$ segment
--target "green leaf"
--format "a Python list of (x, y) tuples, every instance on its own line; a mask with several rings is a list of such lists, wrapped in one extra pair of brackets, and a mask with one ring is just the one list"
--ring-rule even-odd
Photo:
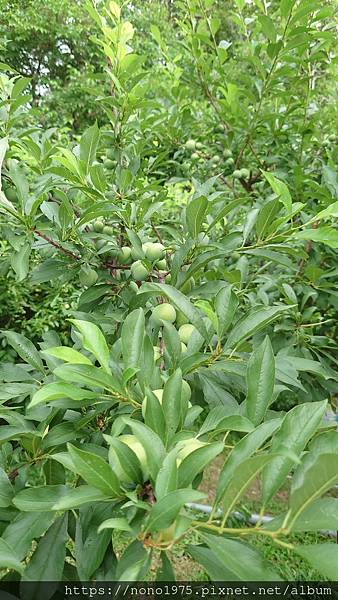
[(241, 581), (278, 581), (281, 579), (278, 573), (273, 568), (271, 564), (263, 558), (259, 552), (245, 543), (229, 538), (204, 534), (203, 536), (213, 554), (222, 565), (228, 570), (229, 574), (224, 580)]
[(7, 136), (0, 139), (0, 192), (2, 188), (2, 183), (1, 172), (3, 163), (8, 147), (9, 137)]
[(217, 320), (218, 324), (217, 331), (218, 337), (221, 338), (226, 332), (229, 328), (233, 320), (236, 311), (238, 306), (238, 298), (234, 292), (231, 285), (224, 287), (217, 293), (215, 300), (215, 308), (217, 316)]
[(156, 581), (175, 581), (175, 573), (173, 567), (167, 554), (165, 551), (161, 551), (160, 557), (161, 561), (161, 565), (158, 569), (156, 575)]
[(18, 283), (26, 278), (29, 271), (29, 260), (31, 252), (31, 245), (28, 243), (22, 245), (18, 251), (13, 253), (11, 257), (11, 265), (16, 274)]
[(253, 310), (238, 321), (233, 328), (227, 338), (225, 346), (226, 349), (236, 347), (241, 342), (253, 335), (280, 316), (286, 311), (290, 310), (290, 306), (280, 305), (281, 306), (263, 307), (265, 308), (260, 307)]
[(203, 321), (203, 313), (196, 309), (186, 296), (173, 287), (167, 284), (163, 284), (149, 283), (144, 286), (145, 291), (152, 290), (158, 295), (164, 295), (181, 311), (191, 324), (193, 324), (205, 340), (209, 337)]
[(118, 396), (124, 393), (119, 381), (117, 381), (116, 377), (109, 374), (96, 367), (87, 365), (71, 365), (69, 364), (58, 367), (53, 371), (55, 375), (66, 382), (71, 381), (89, 386), (107, 389), (113, 396)]
[(183, 406), (182, 389), (182, 373), (180, 369), (177, 369), (168, 379), (165, 384), (163, 392), (163, 397), (162, 406), (167, 430), (169, 438), (175, 433), (181, 423), (182, 425), (187, 408)]
[(67, 530), (68, 522), (68, 513), (59, 518), (53, 523), (39, 543), (25, 570), (22, 581), (26, 581), (35, 582), (34, 591), (30, 587), (30, 597), (35, 598), (39, 597), (39, 591), (40, 587), (38, 582), (45, 581), (61, 581), (64, 566), (64, 562), (66, 554), (66, 543), (68, 540), (68, 534)]
[(54, 383), (47, 384), (42, 387), (33, 395), (32, 399), (27, 408), (30, 409), (40, 404), (41, 404), (62, 398), (70, 398), (73, 400), (80, 401), (84, 399), (97, 399), (97, 393), (88, 391), (66, 383), (56, 382)]
[(148, 388), (146, 388), (146, 395), (144, 415), (145, 424), (151, 429), (159, 436), (161, 440), (165, 441), (166, 437), (166, 426), (163, 408), (158, 399), (156, 395)]
[(165, 455), (165, 448), (161, 440), (157, 434), (144, 424), (128, 418), (127, 417), (123, 417), (124, 422), (132, 429), (134, 435), (138, 438), (145, 450), (150, 473), (153, 479), (155, 480)]
[(85, 349), (92, 353), (106, 372), (110, 374), (111, 372), (109, 365), (109, 349), (106, 341), (100, 329), (93, 323), (86, 321), (71, 319), (70, 320), (80, 332), (82, 335), (82, 342)]
[(84, 364), (93, 365), (89, 358), (72, 348), (64, 346), (59, 346), (57, 347), (53, 347), (43, 350), (42, 353), (49, 355), (71, 364)]
[(13, 499), (13, 503), (20, 511), (31, 512), (36, 511), (40, 512), (47, 511), (51, 511), (54, 504), (67, 493), (68, 488), (63, 485), (55, 485), (53, 486), (38, 486), (21, 490)]
[(139, 308), (131, 312), (126, 318), (122, 326), (121, 333), (121, 338), (123, 359), (125, 366), (137, 368), (140, 366), (140, 358), (142, 353), (145, 333), (145, 319), (143, 309)]
[(55, 499), (52, 505), (52, 510), (59, 511), (69, 510), (78, 508), (84, 505), (91, 505), (98, 502), (107, 501), (111, 502), (111, 494), (108, 495), (103, 493), (95, 487), (86, 485), (82, 485), (76, 488), (66, 488), (66, 492), (57, 499)]
[(338, 248), (338, 230), (333, 228), (329, 226), (324, 226), (317, 229), (304, 229), (293, 234), (294, 239), (309, 240), (325, 244), (334, 249)]
[(82, 134), (80, 142), (80, 158), (84, 163), (85, 170), (85, 174), (88, 174), (89, 168), (92, 164), (95, 159), (99, 140), (100, 132), (97, 123), (96, 123), (90, 127)]
[(0, 569), (7, 569), (14, 570), (22, 574), (23, 572), (23, 567), (20, 562), (20, 561), (15, 552), (8, 543), (4, 540), (0, 538)]
[(220, 498), (224, 507), (224, 515), (228, 516), (244, 492), (250, 484), (258, 475), (267, 464), (272, 461), (275, 455), (271, 454), (263, 454), (248, 458), (234, 467), (232, 474), (232, 477), (224, 492), (219, 488), (218, 490)]
[[(287, 448), (297, 456), (299, 456), (312, 436), (316, 431), (322, 420), (326, 407), (326, 401), (320, 402), (306, 403), (295, 407), (286, 414), (279, 430), (274, 436), (271, 447), (272, 452), (277, 453)], [(294, 460), (287, 456), (280, 456), (264, 469), (262, 484), (262, 495), (264, 504), (268, 502), (283, 483), (294, 463)]]
[(146, 531), (156, 531), (167, 528), (174, 522), (183, 506), (188, 502), (194, 502), (202, 499), (206, 496), (202, 492), (190, 489), (181, 489), (170, 492), (155, 504), (153, 506), (149, 514), (146, 524)]
[[(277, 37), (277, 33), (274, 24), (272, 20), (269, 16), (262, 14), (264, 15), (259, 15), (258, 19), (261, 24), (262, 30), (264, 34), (270, 41), (275, 42)], [(264, 171), (264, 175), (267, 176), (267, 175)], [(273, 177), (275, 176), (270, 176)]]
[(155, 490), (155, 494), (157, 501), (158, 501), (165, 496), (170, 492), (176, 490), (178, 486), (177, 485), (178, 474), (177, 463), (177, 456), (178, 448), (174, 448), (168, 453), (164, 459), (161, 467), (158, 472), (156, 479)]
[(117, 456), (119, 462), (127, 476), (134, 482), (143, 483), (143, 475), (140, 462), (135, 452), (126, 444), (122, 442), (117, 438), (109, 436), (108, 440), (109, 444), (114, 450)]
[(32, 342), (24, 336), (13, 331), (2, 332), (6, 337), (9, 343), (23, 360), (27, 362), (40, 372), (44, 373), (43, 363), (37, 350)]
[(19, 560), (23, 560), (28, 552), (31, 548), (31, 544), (34, 539), (38, 539), (51, 525), (55, 518), (55, 514), (52, 512), (23, 512), (17, 515), (11, 523), (7, 526), (2, 535), (2, 539), (13, 548), (15, 548), (15, 552)]
[(178, 487), (183, 488), (188, 487), (199, 473), (219, 454), (223, 451), (224, 447), (223, 441), (211, 444), (198, 448), (186, 456), (181, 463), (178, 470)]
[(308, 459), (297, 471), (297, 476), (292, 485), (289, 502), (291, 511), (289, 519), (290, 523), (296, 521), (301, 512), (307, 508), (313, 501), (317, 499), (338, 482), (338, 453), (323, 453), (318, 455), (308, 455)]
[(81, 450), (68, 443), (67, 447), (77, 472), (89, 485), (94, 487), (101, 491), (102, 493), (112, 497), (119, 497), (121, 493), (118, 479), (107, 462), (102, 458), (95, 454)]
[(0, 507), (6, 507), (10, 506), (14, 493), (14, 489), (9, 480), (7, 475), (5, 471), (0, 467)]
[(131, 532), (132, 530), (126, 518), (109, 518), (104, 521), (99, 525), (98, 529), (98, 533), (106, 529), (110, 529), (122, 531), (127, 531)]
[(267, 335), (263, 342), (251, 356), (248, 362), (246, 376), (247, 382), (246, 412), (249, 419), (257, 426), (263, 421), (268, 407), (271, 403), (273, 398), (273, 393), (275, 381), (275, 362), (274, 355), (270, 340)]
[(208, 201), (205, 196), (200, 196), (202, 197), (195, 198), (190, 201), (186, 208), (186, 219), (188, 231), (190, 235), (194, 238), (196, 238), (200, 232), (208, 209)]
[[(298, 517), (289, 525), (289, 529), (293, 532), (328, 530), (333, 529), (338, 531), (338, 498), (325, 497), (314, 501), (301, 511)], [(264, 525), (264, 528), (271, 530), (276, 530), (282, 527), (282, 526), (285, 521), (286, 513), (282, 513)]]
[(267, 202), (261, 208), (257, 217), (255, 225), (257, 234), (260, 240), (263, 240), (267, 235), (270, 230), (270, 228), (273, 224), (273, 230), (275, 230), (276, 222), (276, 217), (281, 207), (279, 199), (275, 199)]
[(330, 580), (336, 581), (337, 576), (338, 554), (338, 545), (333, 542), (331, 543), (326, 543), (300, 546), (296, 546), (294, 549), (298, 555), (307, 560), (315, 570), (319, 572)]
[(164, 321), (163, 324), (163, 337), (165, 352), (169, 356), (172, 366), (176, 366), (181, 358), (181, 343), (178, 332), (174, 325), (168, 322)]
[(229, 484), (236, 467), (260, 448), (273, 433), (278, 429), (282, 422), (282, 418), (279, 418), (263, 423), (239, 441), (228, 456), (219, 477), (217, 485), (216, 502), (217, 504), (219, 502), (226, 488)]

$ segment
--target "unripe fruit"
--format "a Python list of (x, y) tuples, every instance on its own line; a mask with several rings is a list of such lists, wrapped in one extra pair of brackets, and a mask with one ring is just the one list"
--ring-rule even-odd
[(330, 134), (328, 139), (330, 140), (328, 141), (335, 141), (336, 139), (336, 134), (332, 133), (334, 134)]
[(185, 344), (188, 344), (190, 338), (193, 333), (196, 329), (193, 325), (188, 323), (181, 326), (178, 331), (180, 340)]
[(108, 170), (113, 170), (116, 165), (115, 161), (112, 160), (108, 158), (104, 160), (104, 167)]
[(232, 153), (230, 149), (226, 148), (223, 151), (223, 155), (225, 158), (229, 158), (232, 157)]
[(234, 179), (240, 179), (242, 176), (242, 171), (237, 169), (233, 171), (232, 175)]
[(203, 143), (202, 143), (198, 141), (197, 143), (196, 141), (196, 148), (197, 150), (201, 150), (203, 147)]
[(120, 263), (124, 263), (128, 264), (128, 263), (131, 258), (131, 248), (127, 246), (122, 246), (120, 250), (119, 251), (118, 256)]
[(241, 178), (246, 179), (248, 179), (250, 175), (250, 171), (248, 169), (244, 168), (242, 168), (241, 170), (240, 168)]
[(212, 161), (214, 164), (218, 164), (220, 162), (220, 158), (219, 155), (215, 155), (212, 157)]
[(145, 255), (147, 259), (153, 262), (153, 261), (157, 261), (162, 259), (164, 255), (164, 246), (160, 243), (150, 243), (152, 244), (147, 244), (147, 246), (144, 251), (145, 251)]
[(186, 149), (190, 150), (194, 150), (196, 146), (196, 144), (195, 140), (191, 139), (190, 139), (186, 141), (185, 145)]
[(82, 267), (79, 273), (79, 278), (81, 285), (88, 287), (92, 286), (96, 283), (98, 279), (98, 275), (96, 271), (90, 268), (88, 268)]
[(199, 154), (195, 152), (191, 155), (192, 160), (198, 160), (199, 156)]
[(139, 288), (138, 288), (137, 284), (134, 281), (130, 281), (129, 286), (130, 289), (136, 293), (138, 293)]
[(109, 226), (104, 226), (102, 232), (103, 233), (107, 235), (112, 235), (114, 234), (114, 230), (113, 227)]
[(143, 264), (141, 260), (138, 260), (131, 265), (131, 272), (132, 278), (136, 281), (143, 281), (147, 278), (149, 274), (148, 270)]
[(234, 165), (235, 163), (234, 159), (231, 157), (229, 158), (225, 161), (225, 164), (230, 167)]
[(98, 220), (94, 222), (93, 228), (95, 232), (100, 233), (103, 231), (104, 225), (102, 221)]
[[(149, 478), (149, 469), (148, 469), (146, 453), (142, 445), (136, 437), (136, 436), (129, 434), (120, 435), (117, 439), (127, 445), (136, 455), (139, 460), (141, 466), (143, 477), (143, 481), (147, 481)], [(128, 476), (123, 469), (123, 466), (118, 459), (115, 451), (113, 447), (110, 447), (109, 454), (109, 462), (118, 478), (123, 481), (132, 482), (132, 480)]]
[(153, 346), (154, 355), (154, 359), (155, 363), (159, 358), (160, 360), (161, 355), (160, 348), (157, 346)]
[(187, 347), (182, 341), (181, 343), (181, 353), (183, 354), (187, 351)]
[(156, 262), (156, 266), (158, 270), (162, 270), (166, 271), (167, 267), (167, 263), (165, 259), (163, 259)]
[(162, 303), (155, 306), (152, 312), (153, 319), (159, 324), (162, 324), (163, 321), (167, 321), (173, 324), (176, 319), (176, 312), (173, 306), (168, 303)]
[(18, 198), (16, 190), (12, 187), (8, 188), (7, 187), (5, 194), (8, 200), (12, 202), (18, 201), (17, 200)]

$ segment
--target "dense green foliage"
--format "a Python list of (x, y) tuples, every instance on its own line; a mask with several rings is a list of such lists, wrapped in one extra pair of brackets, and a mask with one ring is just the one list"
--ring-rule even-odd
[[(48, 579), (147, 579), (158, 564), (157, 578), (175, 579), (170, 553), (186, 539), (186, 552), (212, 579), (277, 580), (281, 575), (256, 548), (257, 537), (305, 559), (322, 577), (336, 579), (337, 545), (296, 544), (294, 533), (338, 529), (338, 500), (324, 495), (338, 482), (338, 435), (336, 419), (337, 360), (336, 345), (338, 216), (337, 137), (331, 128), (337, 117), (334, 101), (334, 8), (331, 2), (283, 0), (270, 3), (233, 0), (225, 12), (223, 2), (200, 0), (131, 2), (123, 12), (116, 2), (98, 4), (39, 0), (40, 10), (27, 1), (30, 19), (22, 19), (23, 3), (8, 2), (0, 23), (2, 31), (9, 14), (12, 20), (5, 37), (5, 59), (0, 80), (0, 204), (2, 308), (0, 471), (0, 562), (5, 578), (44, 579), (42, 557), (50, 544)], [(287, 507), (270, 525), (243, 526), (233, 515), (251, 483), (260, 478), (262, 515), (291, 473), (293, 477)], [(197, 516), (187, 505), (204, 500), (200, 487), (204, 472), (216, 457), (224, 457), (210, 517)], [(123, 554), (115, 552), (122, 539)]]

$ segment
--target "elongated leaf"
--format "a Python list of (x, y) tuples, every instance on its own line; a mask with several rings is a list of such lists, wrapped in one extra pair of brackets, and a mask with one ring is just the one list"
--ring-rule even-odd
[[(326, 406), (326, 402), (320, 402), (308, 403), (295, 407), (290, 411), (286, 415), (279, 430), (274, 437), (271, 448), (272, 452), (278, 453), (278, 451), (287, 448), (298, 457), (306, 445), (319, 426), (325, 411)], [(294, 463), (294, 462), (289, 456), (280, 456), (264, 469), (262, 484), (262, 495), (264, 503), (268, 502), (269, 500), (280, 487), (284, 481)]]
[(195, 239), (201, 230), (208, 208), (208, 201), (205, 196), (200, 196), (202, 197), (195, 198), (190, 201), (186, 209), (186, 219), (188, 231), (190, 235)]
[(282, 419), (274, 419), (262, 424), (239, 441), (229, 455), (222, 470), (217, 484), (216, 503), (218, 503), (230, 482), (232, 478), (235, 468), (247, 458), (257, 451), (276, 430), (282, 424)]
[(178, 486), (177, 485), (178, 474), (177, 465), (177, 453), (179, 449), (175, 448), (169, 452), (165, 458), (161, 467), (157, 475), (155, 487), (155, 494), (158, 501), (165, 496), (170, 492), (176, 490)]
[(10, 506), (12, 498), (14, 494), (14, 489), (9, 480), (7, 475), (5, 471), (0, 467), (0, 507), (6, 507)]
[(114, 450), (117, 456), (119, 462), (127, 476), (134, 482), (143, 483), (143, 475), (140, 462), (135, 452), (126, 444), (122, 442), (117, 438), (109, 437), (109, 444)]
[(337, 577), (338, 557), (338, 545), (334, 543), (325, 543), (321, 544), (298, 546), (295, 547), (295, 551), (303, 558), (307, 560), (315, 570), (319, 572), (330, 580), (335, 581)]
[(28, 406), (28, 409), (33, 408), (34, 406), (62, 398), (70, 398), (73, 400), (80, 401), (84, 399), (94, 399), (98, 396), (95, 392), (91, 392), (77, 387), (71, 384), (59, 382), (55, 382), (46, 385), (39, 389), (33, 396), (31, 401)]
[(8, 148), (8, 145), (9, 137), (7, 136), (0, 139), (0, 192), (2, 188), (1, 179), (1, 172), (4, 159)]
[(23, 568), (18, 557), (12, 547), (4, 540), (0, 538), (0, 569), (9, 569), (14, 570), (22, 574), (23, 572)]
[(217, 316), (218, 325), (217, 329), (218, 337), (221, 338), (229, 328), (233, 320), (238, 304), (238, 298), (234, 292), (231, 285), (223, 288), (217, 293), (215, 300), (215, 308)]
[(9, 343), (14, 349), (22, 359), (30, 364), (36, 369), (42, 372), (44, 372), (43, 364), (40, 356), (37, 350), (32, 342), (24, 336), (13, 331), (6, 331), (8, 332), (3, 332), (7, 339)]
[(290, 501), (291, 514), (290, 515), (290, 522), (296, 521), (301, 512), (307, 508), (313, 501), (317, 499), (338, 482), (338, 453), (324, 454), (310, 456), (311, 461), (306, 461), (304, 468), (300, 467), (301, 472), (293, 483), (291, 490)]
[(96, 367), (87, 365), (75, 365), (67, 364), (56, 368), (53, 373), (61, 379), (67, 382), (71, 381), (89, 386), (107, 389), (112, 395), (118, 397), (124, 393), (124, 391), (120, 383), (115, 376), (113, 376)]
[(67, 513), (53, 523), (45, 535), (40, 541), (23, 575), (23, 581), (35, 582), (35, 597), (31, 589), (31, 598), (38, 597), (39, 587), (38, 582), (45, 581), (58, 581), (61, 579), (64, 567), (64, 562), (66, 554), (66, 543), (68, 539), (67, 527), (68, 521), (68, 515)]
[(192, 483), (195, 478), (216, 456), (222, 452), (224, 447), (223, 442), (218, 442), (216, 443), (206, 445), (195, 450), (185, 457), (181, 463), (178, 470), (178, 487), (183, 488), (187, 487)]
[(109, 351), (106, 340), (101, 331), (94, 323), (72, 319), (70, 320), (82, 334), (82, 341), (84, 348), (85, 348), (92, 353), (107, 373), (110, 373), (109, 360)]
[[(325, 530), (338, 530), (338, 498), (325, 497), (315, 500), (300, 512), (298, 517), (289, 526), (292, 532), (314, 531)], [(280, 528), (285, 521), (286, 513), (282, 513), (264, 525), (264, 528), (271, 530), (276, 530)]]
[(292, 210), (292, 200), (291, 195), (287, 186), (284, 182), (280, 180), (270, 173), (263, 171), (264, 176), (267, 180), (273, 190), (285, 207), (286, 211), (290, 214)]
[(86, 485), (82, 485), (76, 488), (67, 488), (64, 494), (60, 498), (56, 499), (52, 505), (52, 509), (56, 511), (71, 510), (82, 506), (104, 501), (111, 503), (111, 493), (109, 496), (101, 492), (101, 491), (94, 487)]
[(279, 306), (267, 307), (255, 309), (237, 322), (231, 331), (226, 341), (225, 348), (235, 348), (239, 343), (248, 338), (263, 328), (268, 324), (275, 320), (279, 316), (281, 315), (286, 311), (291, 309), (287, 306), (281, 305)]
[(106, 495), (113, 497), (118, 497), (121, 493), (118, 479), (112, 470), (109, 464), (102, 458), (95, 454), (81, 450), (68, 443), (68, 450), (77, 472), (89, 485), (96, 488)]
[(165, 448), (161, 440), (157, 434), (144, 424), (128, 418), (123, 417), (124, 422), (131, 428), (134, 434), (138, 438), (145, 450), (150, 473), (154, 481), (155, 480), (165, 455)]
[(168, 528), (175, 520), (185, 503), (197, 501), (202, 499), (206, 496), (202, 492), (190, 489), (181, 489), (170, 492), (152, 507), (146, 525), (146, 531), (156, 531)]
[(7, 526), (2, 535), (2, 539), (15, 549), (15, 553), (20, 560), (22, 561), (31, 547), (32, 540), (37, 539), (50, 527), (55, 518), (55, 514), (52, 512), (39, 512), (30, 513), (26, 512), (21, 513)]
[(91, 165), (95, 159), (96, 155), (97, 148), (99, 140), (99, 129), (97, 123), (88, 128), (82, 135), (80, 142), (80, 159), (84, 162), (85, 168), (85, 174), (87, 174)]
[(143, 347), (145, 331), (145, 319), (143, 309), (139, 308), (131, 312), (124, 321), (121, 332), (122, 352), (125, 366), (137, 368), (140, 366), (140, 359)]
[(49, 355), (64, 361), (71, 364), (82, 364), (93, 365), (89, 358), (72, 348), (64, 346), (59, 346), (57, 347), (53, 347), (42, 351), (43, 354)]
[(13, 499), (13, 503), (20, 511), (33, 512), (37, 511), (41, 512), (46, 511), (51, 511), (54, 504), (63, 496), (67, 494), (68, 487), (64, 485), (56, 485), (52, 486), (37, 486), (33, 488), (26, 488), (20, 491)]
[(249, 419), (257, 426), (263, 421), (267, 409), (273, 398), (273, 394), (275, 379), (275, 363), (273, 351), (268, 335), (263, 342), (252, 355), (249, 360), (247, 368), (247, 385), (246, 412)]
[[(204, 537), (210, 549), (217, 558), (230, 571), (231, 575), (225, 579), (251, 581), (279, 581), (281, 578), (270, 563), (264, 559), (258, 551), (252, 548), (248, 544), (229, 538), (218, 537), (204, 533)], [(241, 556), (241, 560), (237, 559)]]
[(29, 260), (31, 252), (31, 245), (28, 243), (22, 245), (20, 249), (12, 254), (11, 259), (11, 265), (16, 274), (18, 283), (26, 278), (29, 271)]
[(338, 231), (332, 227), (328, 226), (322, 226), (317, 229), (307, 228), (297, 232), (293, 234), (296, 239), (306, 240), (310, 240), (316, 242), (325, 244), (334, 249), (338, 248)]
[(183, 404), (184, 401), (182, 397), (182, 373), (180, 369), (177, 369), (169, 378), (165, 384), (163, 394), (162, 406), (167, 430), (169, 437), (173, 435), (177, 429), (180, 423), (182, 423), (187, 409)]
[(129, 524), (126, 518), (109, 518), (102, 522), (98, 528), (98, 533), (106, 529), (110, 529), (124, 531), (132, 531), (132, 529)]
[(264, 454), (251, 457), (246, 459), (235, 467), (233, 471), (231, 480), (223, 495), (220, 489), (219, 494), (221, 498), (225, 515), (229, 515), (233, 508), (249, 485), (258, 475), (267, 464), (272, 461), (275, 455), (271, 454)]

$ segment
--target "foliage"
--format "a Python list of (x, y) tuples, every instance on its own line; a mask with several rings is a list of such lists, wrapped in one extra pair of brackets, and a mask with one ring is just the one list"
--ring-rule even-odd
[[(46, 546), (53, 540), (48, 579), (144, 579), (160, 556), (162, 565), (157, 577), (175, 578), (169, 557), (173, 547), (184, 538), (192, 541), (185, 550), (213, 579), (276, 580), (281, 576), (249, 541), (259, 536), (304, 558), (324, 577), (332, 578), (338, 553), (334, 544), (303, 545), (287, 540), (290, 533), (338, 528), (338, 500), (324, 496), (338, 480), (338, 438), (334, 410), (337, 378), (333, 320), (337, 306), (336, 266), (338, 199), (334, 165), (336, 136), (328, 133), (334, 109), (321, 98), (323, 88), (331, 96), (333, 6), (292, 0), (270, 5), (233, 2), (230, 25), (220, 3), (207, 0), (180, 1), (168, 18), (174, 19), (175, 43), (168, 48), (167, 37), (153, 22), (150, 31), (158, 47), (158, 65), (133, 50), (135, 31), (115, 1), (99, 8), (86, 4), (96, 32), (93, 41), (103, 55), (107, 90), (99, 89), (98, 103), (106, 122), (93, 121), (78, 139), (65, 139), (64, 132), (28, 126), (27, 80), (2, 75), (1, 226), (4, 240), (3, 273), (34, 286), (51, 284), (55, 290), (81, 289), (78, 304), (70, 312), (68, 340), (49, 330), (40, 344), (9, 328), (2, 335), (17, 355), (16, 364), (5, 363), (1, 369), (1, 479), (2, 567), (22, 573), (24, 579), (41, 580)], [(252, 480), (262, 479), (262, 515), (291, 472), (293, 476), (287, 511), (269, 523), (245, 528), (234, 519), (234, 512)], [(208, 519), (196, 518), (187, 505), (204, 499), (199, 487), (205, 468), (221, 455), (233, 431), (236, 435), (219, 477), (212, 513)], [(115, 556), (111, 531), (119, 531), (128, 544), (122, 556)], [(38, 542), (31, 556), (32, 541)]]

